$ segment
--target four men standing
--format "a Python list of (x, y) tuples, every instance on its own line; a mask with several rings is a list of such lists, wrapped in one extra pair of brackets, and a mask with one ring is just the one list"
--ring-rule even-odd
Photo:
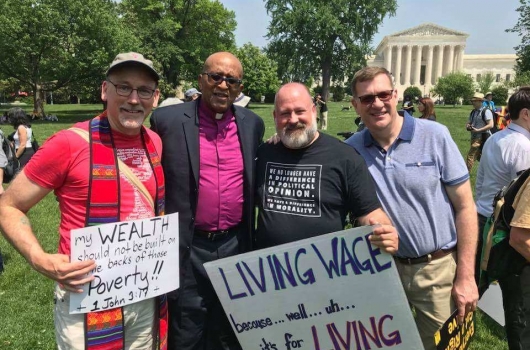
[[(150, 61), (135, 53), (117, 55), (102, 85), (102, 98), (109, 105), (106, 112), (90, 121), (75, 126), (91, 136), (85, 140), (78, 131), (66, 130), (51, 137), (0, 199), (0, 227), (7, 238), (36, 270), (57, 281), (56, 327), (58, 344), (69, 349), (82, 348), (91, 335), (85, 334), (82, 315), (69, 315), (63, 304), (69, 294), (93, 278), (85, 275), (96, 267), (94, 261), (69, 262), (69, 230), (84, 226), (101, 216), (108, 203), (117, 203), (117, 220), (131, 220), (164, 213), (164, 187), (166, 213), (179, 212), (180, 246), (180, 288), (169, 295), (169, 349), (241, 349), (203, 267), (204, 263), (251, 250), (255, 242), (258, 249), (343, 229), (347, 214), (351, 214), (362, 225), (375, 224), (371, 242), (389, 253), (395, 253), (398, 270), (409, 301), (416, 308), (418, 328), (426, 349), (433, 349), (433, 334), (457, 307), (460, 319), (475, 309), (478, 296), (473, 267), (476, 246), (477, 226), (468, 173), (462, 160), (454, 156), (458, 151), (446, 128), (438, 124), (399, 116), (396, 109), (397, 95), (389, 73), (383, 68), (372, 67), (363, 69), (356, 74), (353, 83), (354, 106), (368, 129), (353, 136), (348, 142), (362, 157), (343, 143), (317, 131), (316, 108), (307, 89), (301, 84), (293, 83), (283, 86), (276, 95), (274, 117), (277, 132), (281, 141), (278, 145), (263, 145), (258, 152), (264, 133), (264, 123), (255, 113), (232, 104), (242, 89), (243, 67), (236, 57), (226, 52), (218, 52), (208, 57), (198, 78), (201, 95), (194, 101), (156, 110), (151, 117), (151, 127), (160, 137), (142, 127), (142, 122), (159, 100), (158, 76)], [(45, 254), (34, 235), (24, 213), (52, 190), (56, 191), (62, 213), (59, 254)], [(125, 329), (120, 339), (125, 348), (147, 348), (166, 336), (153, 333), (157, 319), (154, 298), (122, 308)], [(279, 211), (270, 206), (279, 197), (297, 202), (284, 192), (273, 198), (268, 191), (269, 176), (278, 171), (298, 173), (307, 180), (309, 197), (302, 205)], [(150, 198), (143, 198), (118, 169), (117, 158), (129, 166), (148, 190)], [(101, 166), (114, 168), (117, 192), (108, 191), (104, 182), (88, 171)], [(256, 241), (254, 241), (254, 205), (260, 208)], [(96, 151), (104, 155), (97, 165), (92, 156)], [(470, 120), (471, 131), (484, 131)], [(163, 170), (156, 160), (161, 152)], [(253, 200), (256, 187), (258, 195), (257, 203)], [(134, 312), (139, 319), (131, 319)]]

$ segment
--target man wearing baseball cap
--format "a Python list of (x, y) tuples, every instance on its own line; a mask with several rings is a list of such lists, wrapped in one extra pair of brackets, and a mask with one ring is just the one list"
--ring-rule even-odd
[(190, 88), (192, 89), (188, 89), (185, 93), (185, 102), (188, 102), (196, 100), (201, 94), (196, 88)]
[(483, 107), (484, 94), (476, 92), (471, 100), (474, 107), (469, 116), (466, 128), (471, 134), (471, 144), (466, 159), (466, 163), (469, 173), (472, 170), (475, 160), (479, 160), (482, 150), (482, 148), (487, 139), (491, 134), (489, 130), (493, 127), (493, 116), (492, 112), (489, 108)]
[[(109, 67), (101, 87), (101, 99), (107, 103), (107, 110), (89, 121), (78, 123), (72, 128), (58, 132), (43, 144), (0, 199), (0, 227), (5, 237), (26, 259), (35, 270), (55, 281), (55, 320), (56, 340), (59, 349), (159, 349), (166, 343), (167, 329), (167, 310), (165, 298), (151, 298), (117, 308), (80, 314), (69, 314), (70, 294), (82, 292), (105, 265), (98, 266), (95, 260), (70, 259), (70, 231), (88, 226), (148, 218), (164, 214), (164, 177), (160, 162), (162, 147), (160, 138), (141, 124), (157, 104), (159, 96), (158, 84), (159, 76), (152, 62), (139, 53), (130, 52), (117, 55)], [(26, 213), (52, 190), (56, 195), (61, 213), (58, 253), (49, 253), (43, 250), (33, 231)]]

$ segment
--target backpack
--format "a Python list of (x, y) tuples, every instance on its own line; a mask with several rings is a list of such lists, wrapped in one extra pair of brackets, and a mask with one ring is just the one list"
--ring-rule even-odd
[(494, 212), (485, 225), (483, 234), (484, 240), (481, 263), (481, 282), (479, 285), (487, 287), (491, 282), (508, 275), (518, 275), (527, 263), (526, 259), (513, 248), (509, 245), (511, 225), (510, 224), (515, 212), (513, 205), (515, 199), (518, 193), (530, 176), (530, 169), (527, 169), (517, 178), (513, 180), (496, 194), (493, 201)]
[(9, 183), (18, 172), (20, 171), (21, 167), (19, 159), (16, 157), (16, 153), (13, 145), (4, 135), (0, 130), (0, 141), (2, 146), (2, 150), (6, 157), (7, 161), (7, 165), (2, 169), (4, 170), (3, 183)]
[(485, 117), (485, 112), (486, 110), (490, 110), (492, 112), (493, 120), (493, 126), (489, 131), (493, 134), (499, 131), (498, 124), (499, 116), (496, 110), (493, 109), (489, 103), (488, 106), (484, 107), (481, 112), (481, 116), (483, 121), (487, 124)]

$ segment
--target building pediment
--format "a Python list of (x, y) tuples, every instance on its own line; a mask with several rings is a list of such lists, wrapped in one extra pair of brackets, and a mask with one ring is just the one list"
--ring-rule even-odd
[(413, 37), (436, 36), (459, 36), (468, 37), (468, 34), (458, 31), (447, 28), (431, 23), (426, 23), (415, 27), (411, 28), (392, 34), (387, 37), (391, 38), (408, 37), (413, 36)]

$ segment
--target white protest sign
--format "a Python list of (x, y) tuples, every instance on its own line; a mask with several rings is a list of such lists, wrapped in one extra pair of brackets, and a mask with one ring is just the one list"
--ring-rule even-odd
[(84, 293), (71, 293), (70, 306), (70, 314), (99, 311), (122, 306), (167, 293), (179, 287), (179, 244), (178, 213), (144, 219), (93, 226), (71, 231), (71, 261), (95, 260), (98, 267), (91, 272), (95, 279), (82, 287)]
[(505, 319), (501, 288), (498, 283), (492, 283), (487, 290), (482, 296), (478, 303), (478, 307), (489, 316), (502, 326), (505, 327)]
[(423, 349), (421, 341), (392, 257), (369, 243), (368, 237), (372, 231), (372, 227), (362, 227), (320, 236), (211, 262), (204, 265), (243, 349), (248, 350), (279, 350), (302, 349), (326, 350), (353, 349), (357, 350), (390, 348), (408, 350)]

